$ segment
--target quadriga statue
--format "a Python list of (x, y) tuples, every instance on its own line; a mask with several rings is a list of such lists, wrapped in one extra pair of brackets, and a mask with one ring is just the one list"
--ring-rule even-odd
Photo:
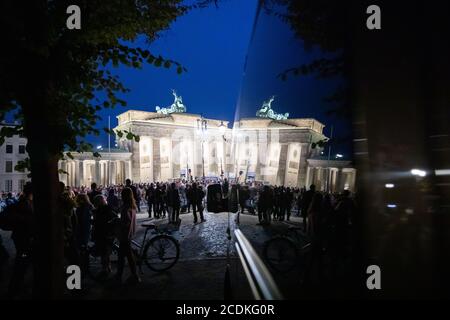
[(268, 101), (264, 101), (261, 108), (256, 112), (256, 116), (259, 117), (266, 118), (270, 118), (276, 120), (285, 120), (289, 117), (289, 113), (281, 114), (276, 113), (272, 108), (271, 105), (275, 98), (275, 96), (272, 96)]

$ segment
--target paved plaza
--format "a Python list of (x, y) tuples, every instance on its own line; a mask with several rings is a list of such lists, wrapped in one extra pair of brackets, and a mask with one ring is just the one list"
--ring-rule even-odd
[[(229, 224), (232, 232), (239, 227), (260, 255), (265, 241), (278, 234), (285, 232), (291, 224), (297, 225), (301, 224), (301, 218), (291, 217), (291, 222), (274, 222), (269, 226), (263, 226), (257, 225), (257, 216), (248, 214), (241, 214), (239, 226), (235, 223), (236, 214), (220, 213), (205, 213), (206, 222), (194, 224), (192, 214), (180, 214), (181, 223), (178, 228), (167, 224), (167, 218), (155, 220), (149, 219), (145, 207), (138, 215), (138, 225), (150, 221), (163, 228), (167, 227), (171, 229), (171, 234), (180, 241), (180, 259), (174, 267), (166, 272), (158, 274), (143, 266), (142, 283), (133, 285), (119, 284), (112, 278), (100, 283), (87, 277), (83, 280), (83, 290), (76, 295), (77, 298), (92, 299), (186, 299), (224, 299), (224, 291), (226, 264), (230, 263), (230, 270), (233, 299), (253, 299), (239, 260), (236, 255), (234, 244), (234, 238), (229, 242), (227, 238), (227, 229)], [(288, 296), (294, 294), (297, 283), (292, 280), (296, 278), (296, 273), (278, 274), (272, 272), (283, 293)], [(11, 256), (7, 264), (3, 278), (0, 282), (0, 289), (2, 295), (6, 288), (14, 257), (14, 248), (8, 232), (1, 232), (4, 242)], [(144, 234), (145, 228), (139, 226), (135, 240), (140, 243)], [(100, 260), (93, 263), (92, 269), (100, 268)], [(30, 289), (31, 279), (27, 278), (27, 293)], [(127, 277), (127, 267), (123, 278)], [(228, 248), (230, 255), (226, 256)]]

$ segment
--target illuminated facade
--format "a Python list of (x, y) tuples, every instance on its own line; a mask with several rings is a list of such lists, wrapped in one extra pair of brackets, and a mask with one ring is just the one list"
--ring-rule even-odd
[(259, 181), (275, 185), (298, 187), (308, 186), (313, 183), (321, 190), (340, 191), (345, 188), (353, 189), (355, 172), (348, 161), (323, 160), (319, 158), (321, 149), (311, 147), (312, 143), (326, 138), (323, 134), (324, 125), (313, 119), (292, 119), (276, 120), (268, 118), (246, 118), (236, 121), (231, 129), (228, 122), (214, 119), (206, 119), (198, 115), (186, 113), (176, 113), (164, 114), (152, 112), (130, 110), (118, 116), (118, 125), (114, 130), (128, 131), (140, 137), (139, 142), (122, 137), (117, 139), (118, 148), (130, 154), (131, 170), (129, 177), (136, 182), (164, 181), (181, 178), (222, 177), (234, 178), (239, 177), (240, 181)]
[[(104, 185), (124, 183), (127, 178), (139, 183), (144, 183), (177, 179), (227, 178), (241, 181), (256, 181), (274, 185), (282, 185), (294, 187), (308, 187), (314, 183), (318, 190), (339, 191), (346, 189), (354, 190), (355, 172), (348, 161), (339, 161), (320, 158), (321, 149), (312, 147), (313, 143), (327, 139), (323, 133), (324, 125), (315, 119), (289, 119), (289, 113), (279, 114), (272, 109), (273, 95), (256, 113), (257, 117), (239, 119), (231, 127), (227, 121), (204, 118), (200, 115), (187, 113), (181, 97), (173, 90), (174, 101), (171, 106), (163, 108), (156, 106), (156, 112), (129, 110), (117, 116), (118, 124), (114, 129), (116, 133), (116, 148), (108, 151), (100, 151), (101, 157), (96, 159), (89, 153), (72, 153), (72, 159), (67, 158), (59, 163), (60, 170), (69, 174), (60, 174), (60, 179), (68, 185), (75, 186), (88, 186), (93, 182)], [(139, 137), (138, 141), (126, 138), (128, 132)]]

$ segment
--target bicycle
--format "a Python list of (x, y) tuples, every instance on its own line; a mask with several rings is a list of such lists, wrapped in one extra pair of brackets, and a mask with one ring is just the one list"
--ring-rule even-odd
[[(170, 235), (170, 231), (166, 229), (161, 229), (156, 225), (152, 223), (144, 223), (140, 225), (146, 229), (142, 242), (140, 243), (134, 240), (131, 241), (133, 248), (140, 272), (142, 273), (142, 264), (145, 263), (148, 268), (156, 272), (163, 272), (168, 270), (174, 266), (179, 259), (180, 251), (179, 243), (177, 239)], [(155, 236), (151, 237), (147, 242), (147, 235), (150, 230)]]
[[(170, 235), (169, 231), (165, 229), (161, 229), (156, 225), (152, 223), (144, 223), (140, 225), (146, 229), (141, 244), (135, 240), (131, 240), (132, 249), (135, 257), (137, 265), (141, 274), (143, 275), (142, 266), (144, 264), (150, 269), (156, 272), (163, 272), (168, 270), (174, 266), (179, 259), (180, 251), (179, 243), (177, 239)], [(119, 253), (119, 242), (116, 238), (112, 243), (111, 252), (111, 256), (116, 256), (116, 261)], [(90, 256), (97, 258), (99, 254), (97, 254), (94, 246), (88, 248)], [(148, 234), (150, 231), (154, 236), (147, 240)]]
[(299, 264), (306, 263), (307, 261), (307, 254), (309, 253), (311, 246), (311, 242), (308, 236), (303, 233), (301, 227), (289, 226), (287, 233), (282, 235), (279, 235), (265, 242), (263, 249), (263, 255), (269, 266), (277, 272), (285, 273), (290, 271)]

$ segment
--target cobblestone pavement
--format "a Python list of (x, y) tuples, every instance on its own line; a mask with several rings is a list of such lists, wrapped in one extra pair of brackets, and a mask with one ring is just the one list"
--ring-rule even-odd
[[(297, 217), (291, 217), (291, 222), (275, 222), (268, 226), (257, 226), (257, 217), (249, 214), (241, 214), (239, 226), (235, 224), (235, 215), (226, 213), (205, 213), (206, 222), (193, 224), (193, 214), (180, 214), (181, 223), (178, 228), (168, 225), (167, 218), (159, 220), (149, 219), (143, 209), (142, 213), (138, 214), (138, 224), (151, 221), (162, 228), (168, 228), (173, 236), (179, 240), (180, 246), (180, 259), (174, 267), (165, 273), (159, 274), (151, 271), (145, 267), (141, 285), (118, 285), (111, 280), (103, 283), (87, 279), (82, 283), (85, 289), (75, 297), (86, 299), (101, 299), (108, 298), (119, 299), (123, 298), (132, 299), (224, 299), (224, 281), (226, 265), (230, 263), (231, 278), (234, 297), (250, 299), (252, 298), (242, 269), (234, 248), (234, 242), (227, 240), (227, 229), (229, 225), (232, 231), (239, 227), (257, 251), (260, 255), (265, 241), (277, 234), (285, 232), (289, 224), (298, 224), (302, 221)], [(291, 296), (292, 289), (296, 286), (296, 274), (281, 274), (272, 273), (281, 290)], [(12, 257), (15, 251), (7, 233), (2, 232), (5, 244)], [(136, 238), (137, 242), (141, 241), (144, 233), (144, 228), (138, 227)], [(13, 259), (9, 259), (4, 278), (8, 277)], [(5, 280), (0, 282), (0, 295), (4, 292), (7, 284)], [(229, 259), (227, 259), (227, 251), (229, 247), (230, 252)]]

